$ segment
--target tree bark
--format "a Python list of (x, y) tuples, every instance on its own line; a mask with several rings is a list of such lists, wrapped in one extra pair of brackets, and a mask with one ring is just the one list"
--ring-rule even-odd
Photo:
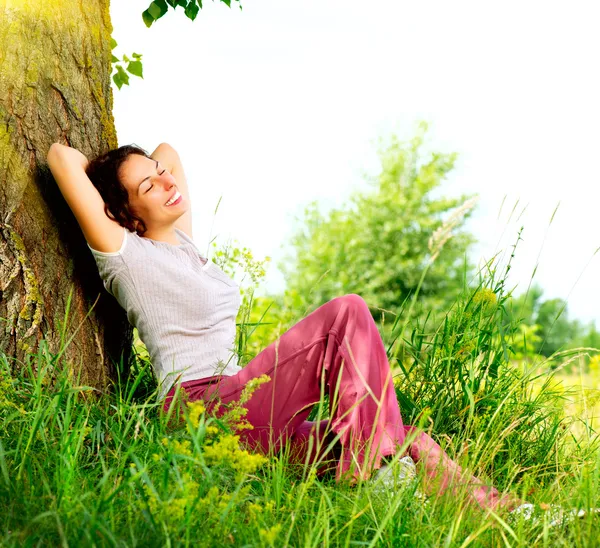
[(46, 156), (51, 144), (56, 141), (75, 147), (91, 158), (118, 145), (112, 114), (111, 65), (109, 0), (0, 0), (0, 196), (0, 350), (16, 359), (14, 368), (19, 369), (29, 362), (35, 367), (37, 353), (45, 350), (66, 360), (74, 379), (103, 391), (117, 374), (112, 361), (119, 362), (123, 353), (127, 365), (130, 357), (132, 329), (115, 299), (104, 290), (93, 259), (78, 225), (47, 167)]

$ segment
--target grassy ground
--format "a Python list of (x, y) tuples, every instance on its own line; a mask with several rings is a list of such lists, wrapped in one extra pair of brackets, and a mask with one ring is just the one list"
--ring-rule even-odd
[[(318, 479), (310, 469), (290, 473), (284, 458), (255, 459), (237, 447), (228, 431), (197, 409), (184, 427), (170, 428), (157, 412), (157, 406), (150, 401), (134, 401), (127, 389), (91, 402), (89, 389), (74, 385), (65, 377), (49, 383), (49, 367), (43, 367), (31, 377), (16, 380), (7, 374), (6, 360), (3, 368), (2, 431), (0, 457), (3, 546), (64, 545), (135, 546), (196, 545), (277, 546), (591, 546), (597, 544), (599, 520), (590, 517), (550, 528), (552, 512), (541, 510), (539, 522), (510, 520), (508, 515), (483, 512), (469, 505), (460, 495), (429, 499), (426, 504), (414, 496), (417, 484), (378, 493), (369, 482), (356, 486), (336, 485), (332, 478)], [(583, 508), (600, 506), (597, 457), (572, 443), (568, 460), (536, 469), (513, 463), (511, 478), (503, 484), (533, 502)], [(493, 454), (487, 442), (480, 446), (471, 439), (471, 450), (479, 454), (476, 469), (485, 477), (500, 480), (480, 457)], [(494, 450), (506, 449), (500, 440)], [(463, 452), (462, 464), (470, 464)]]
[(587, 372), (582, 368), (576, 366), (556, 374), (554, 378), (564, 389), (569, 395), (565, 405), (565, 415), (578, 418), (571, 428), (574, 434), (581, 442), (594, 437), (600, 423), (600, 375)]
[(396, 546), (593, 546), (599, 543), (600, 518), (592, 516), (556, 524), (551, 504), (567, 509), (600, 507), (600, 465), (591, 416), (583, 417), (580, 407), (572, 410), (569, 391), (544, 373), (514, 366), (510, 360), (508, 331), (500, 313), (505, 299), (501, 285), (487, 284), (464, 295), (438, 328), (418, 327), (387, 340), (390, 360), (398, 371), (396, 388), (405, 421), (425, 427), (459, 462), (485, 480), (537, 504), (536, 519), (526, 520), (470, 506), (463, 486), (455, 493), (422, 500), (414, 494), (420, 482), (378, 491), (372, 481), (353, 486), (316, 475), (314, 467), (291, 469), (284, 455), (254, 456), (238, 444), (234, 429), (244, 420), (236, 406), (220, 421), (206, 414), (200, 403), (188, 409), (183, 424), (177, 425), (162, 415), (143, 361), (109, 393), (100, 395), (68, 375), (68, 367), (42, 352), (28, 367), (17, 367), (7, 356), (0, 356), (0, 543), (4, 546), (67, 546)]

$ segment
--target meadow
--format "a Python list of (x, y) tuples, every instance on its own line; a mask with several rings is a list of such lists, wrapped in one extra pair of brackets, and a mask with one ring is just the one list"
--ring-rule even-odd
[[(592, 349), (568, 350), (553, 357), (554, 368), (547, 367), (543, 360), (515, 362), (510, 349), (520, 328), (504, 314), (510, 302), (504, 278), (490, 271), (474, 285), (466, 288), (439, 322), (406, 320), (406, 310), (400, 310), (394, 325), (381, 326), (404, 420), (428, 431), (459, 463), (504, 492), (510, 492), (536, 505), (532, 519), (480, 509), (469, 502), (465, 486), (424, 500), (419, 496), (422, 478), (385, 489), (375, 482), (337, 483), (332, 475), (318, 476), (316, 466), (288, 467), (286, 450), (276, 455), (257, 455), (245, 449), (235, 434), (245, 425), (242, 404), (234, 405), (220, 418), (207, 413), (201, 401), (186, 407), (182, 422), (162, 413), (149, 363), (141, 348), (129, 373), (120, 367), (120, 378), (106, 394), (80, 384), (71, 367), (48, 352), (45, 342), (25, 363), (14, 363), (10, 356), (0, 355), (0, 485), (2, 546), (330, 546), (553, 546), (593, 546), (599, 544), (600, 517), (590, 513), (574, 520), (564, 517), (570, 509), (600, 508), (600, 463), (594, 423), (598, 415), (597, 372), (585, 365)], [(251, 346), (260, 331), (241, 322), (243, 346)], [(312, 419), (327, 417), (328, 397), (310, 414)], [(249, 398), (258, 386), (248, 386), (244, 397)]]

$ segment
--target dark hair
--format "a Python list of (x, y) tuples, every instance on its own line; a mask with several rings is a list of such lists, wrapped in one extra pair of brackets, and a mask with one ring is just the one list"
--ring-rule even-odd
[[(122, 146), (104, 153), (91, 161), (86, 169), (86, 173), (95, 187), (99, 192), (105, 203), (104, 211), (109, 218), (113, 219), (132, 232), (137, 231), (138, 235), (143, 235), (147, 230), (145, 223), (130, 210), (128, 193), (119, 176), (119, 169), (131, 154), (136, 154), (151, 158), (146, 151), (136, 144)], [(138, 222), (137, 228), (134, 221)]]

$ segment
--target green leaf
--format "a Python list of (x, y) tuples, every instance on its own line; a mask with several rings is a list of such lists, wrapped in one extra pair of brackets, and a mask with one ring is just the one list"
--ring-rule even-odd
[(179, 6), (183, 7), (184, 9), (186, 8), (188, 3), (187, 0), (176, 0), (176, 4)]
[(127, 73), (125, 71), (120, 65), (116, 65), (117, 73), (124, 84), (130, 85), (129, 84), (129, 77)]
[(110, 42), (111, 46), (111, 50), (115, 48), (117, 46), (117, 42), (111, 37)]
[(155, 19), (154, 18), (147, 9), (142, 13), (142, 17), (145, 24), (148, 28), (151, 27), (151, 26)]
[(132, 53), (132, 56), (133, 58), (138, 60), (142, 58), (142, 54), (134, 53)]
[(111, 63), (119, 62), (119, 59), (113, 55), (111, 57)]
[(148, 8), (148, 11), (155, 21), (168, 12), (168, 6), (165, 0), (154, 0)]
[(113, 80), (114, 82), (117, 86), (119, 90), (120, 90), (123, 84), (123, 83), (118, 72), (113, 75)]
[(224, 3), (229, 7), (231, 7), (231, 0), (220, 0)]
[(130, 62), (130, 60), (128, 56), (127, 55), (123, 55), (123, 61), (126, 62)]
[(188, 5), (185, 10), (185, 12), (184, 12), (187, 17), (193, 21), (196, 17), (199, 11), (199, 8), (193, 0), (188, 4)]
[(166, 0), (169, 5), (174, 9), (176, 8), (177, 4), (177, 0)]
[(139, 61), (131, 61), (126, 68), (128, 72), (141, 78), (143, 78), (142, 69), (143, 71), (142, 63)]

